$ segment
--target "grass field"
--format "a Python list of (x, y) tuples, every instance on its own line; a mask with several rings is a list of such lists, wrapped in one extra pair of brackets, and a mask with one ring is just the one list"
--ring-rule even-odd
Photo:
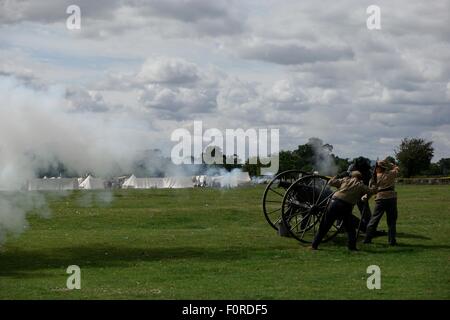
[[(344, 244), (345, 236), (339, 236), (335, 242), (323, 244), (320, 251), (314, 251), (292, 239), (279, 237), (267, 224), (261, 212), (260, 203), (263, 187), (226, 190), (206, 189), (178, 190), (122, 190), (114, 192), (113, 201), (107, 205), (94, 199), (104, 199), (104, 194), (97, 192), (74, 192), (67, 196), (46, 195), (53, 213), (50, 219), (30, 217), (30, 229), (17, 238), (10, 237), (0, 250), (0, 299), (450, 299), (450, 186), (398, 186), (399, 198), (398, 247), (388, 247), (386, 237), (376, 238), (371, 246), (359, 243), (360, 252), (348, 252)], [(67, 290), (66, 285), (66, 267), (77, 264), (81, 268), (82, 290)], [(381, 290), (368, 290), (366, 286), (366, 267), (374, 264), (381, 267)], [(386, 229), (384, 217), (380, 229)]]

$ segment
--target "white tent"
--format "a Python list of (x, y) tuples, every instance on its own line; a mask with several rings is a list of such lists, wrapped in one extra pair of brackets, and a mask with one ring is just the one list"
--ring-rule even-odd
[(161, 188), (165, 188), (164, 182), (163, 178), (136, 178), (135, 181), (135, 188), (142, 189)]
[(137, 177), (133, 175), (126, 179), (122, 186), (122, 188), (131, 188), (142, 189), (159, 188), (163, 188), (163, 182), (162, 178), (137, 178)]
[(133, 175), (132, 175), (127, 179), (126, 179), (122, 185), (122, 188), (126, 189), (127, 188), (135, 188), (137, 183), (136, 179), (138, 179)]
[(67, 178), (52, 178), (48, 179), (33, 179), (28, 181), (28, 191), (54, 191), (73, 190), (78, 189), (78, 183), (77, 179)]
[(123, 183), (122, 188), (150, 189), (153, 188), (193, 188), (193, 182), (192, 177), (181, 177), (151, 178), (136, 178), (133, 174)]
[(191, 177), (191, 176), (178, 177), (150, 178), (138, 178), (133, 175), (126, 179), (121, 188), (149, 189), (156, 188), (158, 189), (163, 188), (192, 188), (195, 186), (201, 187), (210, 186), (214, 186), (231, 188), (246, 185), (251, 183), (251, 179), (248, 172), (241, 172), (236, 170), (219, 176), (208, 176), (204, 175)]
[(191, 188), (195, 185), (194, 184), (193, 178), (189, 176), (190, 177), (171, 177), (163, 178), (163, 184), (165, 188)]
[(95, 189), (105, 189), (105, 179), (95, 178), (90, 175), (80, 183), (79, 188), (82, 189), (88, 190)]

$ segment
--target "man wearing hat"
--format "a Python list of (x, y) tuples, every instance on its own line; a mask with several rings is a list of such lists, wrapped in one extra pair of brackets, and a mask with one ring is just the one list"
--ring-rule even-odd
[(354, 206), (362, 196), (367, 194), (370, 195), (376, 193), (376, 187), (369, 187), (364, 184), (362, 174), (358, 171), (352, 171), (350, 176), (342, 178), (334, 177), (327, 183), (330, 185), (338, 188), (338, 190), (334, 193), (323, 218), (320, 224), (319, 229), (312, 243), (312, 249), (316, 250), (324, 237), (328, 232), (333, 224), (338, 219), (342, 219), (344, 227), (348, 235), (348, 246), (349, 250), (356, 250), (356, 228), (353, 217), (352, 212)]
[(395, 190), (395, 181), (399, 171), (399, 167), (385, 159), (377, 162), (376, 169), (376, 181), (371, 181), (371, 185), (377, 186), (377, 193), (375, 199), (375, 208), (367, 227), (366, 235), (364, 243), (371, 243), (372, 239), (374, 236), (378, 225), (385, 211), (386, 212), (388, 231), (388, 236), (389, 244), (393, 246), (397, 244), (396, 239), (396, 234), (397, 206), (397, 194)]
[[(364, 184), (368, 186), (370, 182), (373, 173), (370, 159), (361, 156), (354, 159), (354, 160), (347, 170), (349, 174), (353, 171), (358, 171), (361, 173)], [(368, 201), (364, 201), (360, 199), (356, 204), (361, 214), (361, 221), (355, 217), (355, 221), (359, 226), (360, 231), (364, 233), (366, 232), (366, 229), (371, 217), (371, 210)], [(376, 234), (379, 235), (379, 233)]]

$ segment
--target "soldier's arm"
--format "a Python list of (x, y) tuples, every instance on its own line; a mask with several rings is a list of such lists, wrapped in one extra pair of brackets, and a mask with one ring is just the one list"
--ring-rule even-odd
[(335, 176), (336, 177), (332, 177), (329, 181), (328, 184), (331, 186), (338, 188), (340, 187), (342, 183), (342, 179), (340, 179)]
[(361, 199), (363, 201), (368, 201), (372, 195), (376, 194), (378, 188), (376, 184), (375, 184), (370, 185), (369, 183), (369, 186), (362, 185), (362, 191), (363, 195)]
[(400, 171), (398, 166), (394, 166), (392, 170), (390, 171), (397, 176), (399, 174), (399, 170)]
[(392, 168), (387, 171), (387, 175), (390, 177), (396, 178), (398, 176), (399, 172), (399, 167), (394, 165), (393, 164)]
[(377, 184), (373, 185), (366, 188), (368, 189), (366, 193), (367, 193), (369, 197), (377, 193), (378, 187), (378, 185)]

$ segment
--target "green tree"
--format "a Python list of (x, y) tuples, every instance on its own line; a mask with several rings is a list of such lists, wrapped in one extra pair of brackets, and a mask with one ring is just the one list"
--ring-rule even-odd
[(314, 160), (314, 153), (313, 144), (308, 143), (301, 145), (299, 145), (297, 149), (292, 152), (292, 155), (294, 159), (296, 166), (296, 167), (292, 169), (298, 169), (308, 171), (312, 171)]
[(347, 170), (350, 165), (351, 162), (346, 158), (341, 158), (333, 154), (332, 155), (337, 168), (337, 173), (340, 173)]
[(327, 171), (338, 169), (346, 170), (348, 166), (348, 159), (341, 159), (333, 154), (332, 155), (333, 146), (329, 144), (324, 144), (322, 140), (318, 138), (310, 138), (307, 143), (300, 145), (294, 151), (280, 151), (279, 156), (280, 169), (279, 172), (294, 169), (310, 172), (317, 170), (323, 173)]
[(298, 164), (297, 163), (297, 158), (293, 153), (292, 151), (287, 151), (281, 150), (279, 153), (279, 172), (282, 172), (287, 170), (296, 169)]
[(395, 153), (401, 169), (403, 176), (408, 177), (419, 174), (423, 171), (428, 169), (430, 165), (434, 152), (434, 148), (432, 146), (432, 141), (427, 142), (423, 139), (419, 138), (410, 138), (412, 139), (404, 138)]
[(441, 158), (438, 162), (437, 164), (439, 165), (440, 169), (442, 175), (446, 175), (450, 174), (450, 158)]
[(442, 174), (441, 169), (438, 163), (431, 163), (428, 169), (423, 172), (424, 175), (429, 176), (438, 176)]
[(250, 176), (260, 176), (261, 174), (261, 167), (263, 167), (259, 157), (254, 157), (246, 160), (246, 161), (242, 168), (244, 170), (242, 171), (248, 172)]

